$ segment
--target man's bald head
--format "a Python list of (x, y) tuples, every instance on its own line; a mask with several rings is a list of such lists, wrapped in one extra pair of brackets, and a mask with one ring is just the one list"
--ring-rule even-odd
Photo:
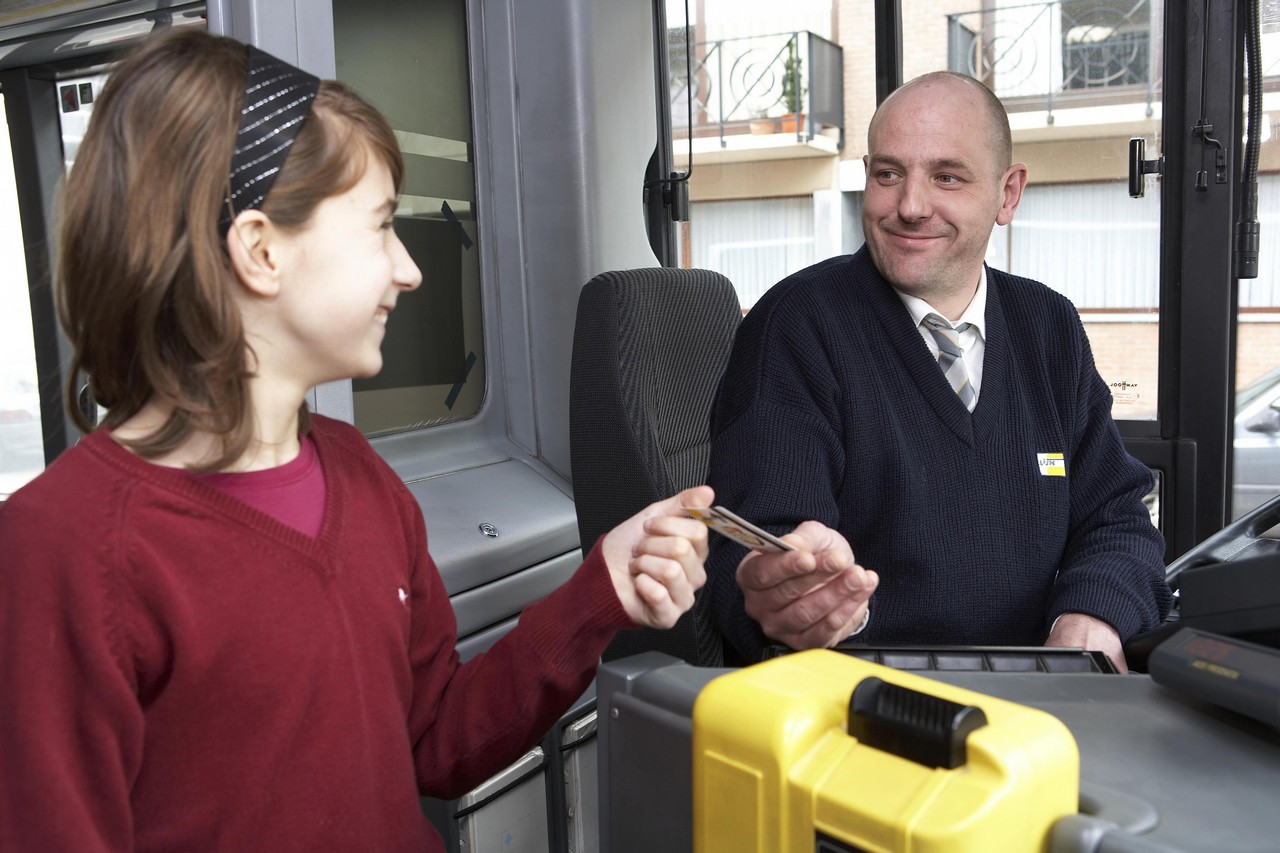
[(868, 150), (875, 150), (871, 140), (876, 130), (877, 122), (883, 111), (899, 94), (922, 85), (936, 86), (941, 95), (954, 87), (966, 87), (978, 96), (986, 114), (990, 149), (994, 155), (997, 174), (1002, 173), (1012, 164), (1012, 142), (1008, 116), (1003, 104), (993, 91), (973, 77), (949, 71), (939, 71), (925, 74), (908, 81), (889, 95), (877, 109), (871, 120), (868, 130)]

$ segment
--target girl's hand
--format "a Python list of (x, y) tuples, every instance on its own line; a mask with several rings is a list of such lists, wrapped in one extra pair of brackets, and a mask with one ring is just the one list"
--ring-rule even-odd
[(704, 561), (707, 555), (708, 529), (705, 524), (686, 515), (682, 507), (709, 507), (715, 495), (710, 486), (698, 486), (647, 507), (606, 534), (602, 543), (602, 552), (621, 604), (631, 620), (640, 626), (670, 628), (694, 603), (694, 593), (705, 581)]

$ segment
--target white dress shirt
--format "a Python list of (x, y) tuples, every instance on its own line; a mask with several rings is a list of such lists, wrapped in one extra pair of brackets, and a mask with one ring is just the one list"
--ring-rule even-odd
[[(958, 344), (963, 354), (963, 360), (975, 397), (975, 404), (980, 395), (985, 349), (985, 311), (987, 292), (986, 269), (984, 265), (976, 293), (958, 321), (953, 322), (948, 318), (944, 317), (953, 327), (969, 322), (970, 328), (958, 335)], [(923, 340), (936, 360), (939, 355), (939, 348), (935, 339), (923, 322), (924, 318), (930, 314), (944, 315), (925, 301), (895, 289), (910, 313)]]

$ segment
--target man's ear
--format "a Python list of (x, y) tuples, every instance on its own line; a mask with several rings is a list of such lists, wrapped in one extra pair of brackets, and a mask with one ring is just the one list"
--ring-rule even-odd
[(233, 271), (241, 283), (255, 295), (266, 297), (274, 296), (279, 292), (281, 281), (282, 234), (265, 214), (255, 208), (241, 212), (233, 221), (226, 236), (226, 246)]
[(1026, 165), (1022, 163), (1014, 163), (1004, 174), (1002, 189), (1002, 202), (996, 218), (996, 225), (1007, 225), (1012, 221), (1028, 179), (1028, 173)]

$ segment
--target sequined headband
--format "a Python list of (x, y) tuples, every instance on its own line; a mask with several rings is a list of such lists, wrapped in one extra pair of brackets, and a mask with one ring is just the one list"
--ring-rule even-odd
[(225, 202), (220, 224), (221, 233), (226, 234), (234, 217), (245, 210), (258, 207), (269, 191), (288, 154), (319, 90), (319, 79), (250, 45), (248, 49), (249, 67), (239, 125), (230, 167), (229, 194)]

